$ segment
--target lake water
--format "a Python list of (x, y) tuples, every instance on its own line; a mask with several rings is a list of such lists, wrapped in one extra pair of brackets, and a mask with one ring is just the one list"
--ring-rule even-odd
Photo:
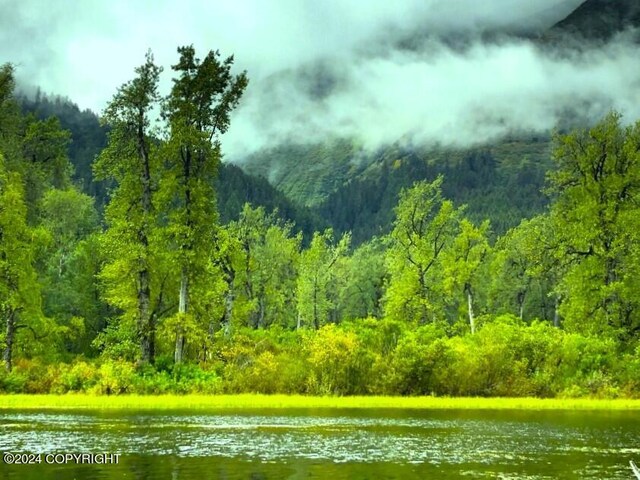
[[(630, 479), (629, 459), (640, 461), (640, 415), (635, 412), (460, 411), (372, 410), (291, 410), (166, 412), (98, 411), (0, 411), (0, 452), (39, 454), (25, 460), (42, 460), (32, 465), (9, 465), (0, 458), (0, 478), (25, 480), (74, 479), (88, 480), (129, 478), (138, 480), (167, 479), (327, 479), (336, 480), (367, 479), (418, 479), (491, 478), (514, 479)], [(60, 454), (94, 454), (93, 460), (112, 462), (104, 464), (80, 464)], [(99, 457), (104, 454), (119, 454), (117, 464), (114, 457)]]

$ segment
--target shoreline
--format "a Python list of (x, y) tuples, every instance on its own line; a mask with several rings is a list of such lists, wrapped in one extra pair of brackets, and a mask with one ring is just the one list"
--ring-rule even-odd
[(197, 395), (192, 394), (182, 395), (131, 395), (49, 394), (1, 394), (0, 399), (0, 410), (56, 409), (145, 410), (171, 410), (194, 409), (202, 410), (299, 409), (392, 409), (437, 410), (590, 410), (609, 411), (640, 410), (640, 399), (566, 399), (458, 397), (395, 397), (373, 396), (327, 397), (277, 394)]

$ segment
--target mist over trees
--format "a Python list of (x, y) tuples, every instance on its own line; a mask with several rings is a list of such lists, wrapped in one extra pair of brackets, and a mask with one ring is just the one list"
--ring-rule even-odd
[[(13, 67), (5, 64), (0, 71), (0, 321), (4, 368), (0, 376), (0, 391), (31, 392), (89, 391), (98, 393), (239, 392), (334, 394), (436, 394), (440, 395), (637, 396), (640, 391), (640, 305), (636, 297), (640, 267), (639, 214), (640, 172), (640, 123), (624, 126), (618, 113), (611, 113), (591, 128), (554, 136), (545, 201), (531, 218), (520, 217), (497, 232), (479, 212), (505, 211), (505, 198), (495, 198), (478, 208), (448, 199), (445, 177), (427, 167), (428, 178), (395, 190), (388, 231), (362, 231), (356, 243), (347, 227), (360, 212), (356, 209), (335, 229), (306, 212), (307, 226), (301, 228), (275, 208), (236, 201), (237, 215), (222, 214), (217, 207), (234, 203), (221, 196), (219, 172), (224, 144), (219, 140), (230, 124), (230, 114), (241, 102), (249, 81), (246, 73), (232, 74), (234, 59), (212, 51), (200, 59), (192, 46), (180, 47), (170, 92), (163, 96), (159, 87), (163, 70), (149, 53), (130, 81), (119, 87), (101, 119), (108, 137), (88, 172), (83, 161), (74, 167), (69, 159), (71, 135), (58, 118), (22, 113), (14, 92)], [(469, 187), (493, 167), (490, 157), (478, 155), (472, 163), (458, 163), (455, 184)], [(536, 171), (526, 160), (509, 166), (515, 174)], [(97, 206), (92, 174), (108, 192)], [(363, 207), (371, 193), (353, 188)]]

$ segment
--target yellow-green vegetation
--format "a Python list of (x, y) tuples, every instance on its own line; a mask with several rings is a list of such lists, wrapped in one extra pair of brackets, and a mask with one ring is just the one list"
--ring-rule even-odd
[(461, 398), (439, 397), (397, 397), (375, 396), (326, 397), (314, 396), (244, 394), (238, 395), (158, 395), (154, 396), (134, 395), (108, 396), (76, 394), (60, 395), (17, 395), (0, 395), (0, 409), (170, 409), (290, 409), (294, 408), (363, 409), (431, 409), (494, 410), (640, 410), (640, 400), (563, 399), (511, 398)]
[(10, 373), (0, 369), (0, 393), (27, 394), (153, 395), (184, 394), (209, 395), (254, 393), (319, 396), (493, 397), (584, 398), (618, 399), (638, 397), (638, 377), (636, 373), (640, 367), (640, 349), (625, 353), (617, 352), (613, 341), (566, 332), (541, 321), (528, 325), (511, 315), (489, 320), (479, 316), (476, 334), (449, 336), (444, 328), (431, 325), (412, 327), (400, 321), (369, 319), (294, 331), (279, 329), (239, 329), (227, 336), (221, 335), (213, 344), (215, 356), (206, 362), (175, 365), (171, 357), (159, 357), (153, 366), (115, 358), (94, 360), (81, 359), (68, 363), (19, 359)]

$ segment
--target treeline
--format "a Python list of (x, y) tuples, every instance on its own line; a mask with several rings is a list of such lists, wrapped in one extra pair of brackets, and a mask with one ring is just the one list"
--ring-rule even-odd
[(4, 370), (0, 377), (0, 390), (43, 392), (88, 391), (106, 393), (143, 392), (294, 392), (319, 394), (562, 395), (636, 396), (640, 390), (639, 304), (640, 244), (640, 123), (626, 128), (614, 113), (592, 129), (555, 137), (554, 169), (547, 176), (550, 208), (495, 239), (489, 222), (471, 222), (465, 209), (444, 197), (442, 176), (400, 191), (391, 233), (352, 246), (349, 232), (337, 237), (330, 228), (306, 238), (276, 212), (245, 204), (238, 219), (223, 223), (216, 208), (215, 179), (220, 166), (221, 146), (218, 137), (228, 128), (230, 113), (239, 102), (248, 82), (246, 74), (232, 75), (233, 57), (222, 59), (216, 51), (199, 60), (192, 46), (180, 50), (169, 95), (161, 96), (157, 88), (162, 71), (149, 55), (132, 80), (119, 89), (103, 115), (109, 130), (108, 142), (92, 166), (95, 176), (112, 185), (102, 218), (91, 199), (74, 184), (68, 154), (69, 135), (55, 118), (43, 119), (21, 114), (14, 97), (12, 68), (5, 64), (0, 75), (0, 308)]

